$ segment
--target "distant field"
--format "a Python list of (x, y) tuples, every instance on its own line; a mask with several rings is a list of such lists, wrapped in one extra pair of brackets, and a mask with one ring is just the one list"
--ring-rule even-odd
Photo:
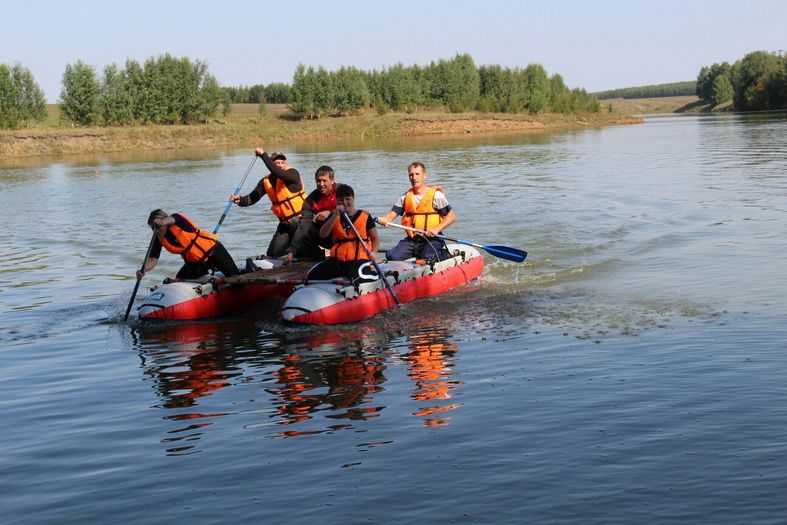
[(639, 99), (624, 99), (620, 98), (600, 100), (603, 109), (610, 105), (615, 111), (628, 114), (671, 113), (691, 105), (696, 104), (700, 99), (696, 96), (676, 96), (672, 97), (643, 98)]

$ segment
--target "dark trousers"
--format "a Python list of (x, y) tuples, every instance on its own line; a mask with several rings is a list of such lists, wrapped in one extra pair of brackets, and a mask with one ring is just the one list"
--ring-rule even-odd
[(308, 281), (321, 280), (331, 280), (336, 278), (345, 277), (355, 282), (361, 282), (372, 281), (378, 279), (377, 275), (371, 262), (367, 260), (360, 260), (345, 262), (341, 262), (333, 258), (328, 258), (311, 268), (308, 273), (307, 278)]
[(406, 237), (400, 241), (397, 245), (386, 253), (386, 258), (391, 261), (398, 260), (405, 260), (410, 258), (423, 259), (435, 261), (440, 261), (448, 258), (449, 254), (444, 241), (437, 238), (427, 238), (422, 235), (411, 237)]
[(266, 254), (270, 257), (279, 257), (285, 255), (295, 234), (299, 224), (299, 218), (295, 217), (287, 222), (279, 222), (276, 230), (268, 246)]
[[(314, 221), (301, 218), (296, 235), (296, 239), (291, 247), (295, 249), (293, 254), (296, 259), (307, 261), (320, 261), (325, 259), (325, 255), (324, 248), (330, 248), (332, 244), (331, 238), (324, 239), (319, 236), (320, 227), (323, 223), (315, 223)], [(298, 243), (297, 248), (294, 243)]]
[(239, 270), (231, 256), (223, 245), (218, 240), (213, 250), (206, 263), (199, 263), (185, 262), (175, 277), (179, 279), (195, 279), (207, 274), (211, 269), (219, 271), (226, 277), (238, 274)]

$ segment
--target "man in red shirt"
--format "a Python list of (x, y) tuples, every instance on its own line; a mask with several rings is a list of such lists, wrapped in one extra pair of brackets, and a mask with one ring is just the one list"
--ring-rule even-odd
[(329, 166), (323, 165), (318, 168), (315, 173), (316, 188), (307, 197), (301, 210), (302, 214), (297, 231), (295, 233), (285, 256), (285, 260), (288, 265), (294, 257), (303, 260), (310, 260), (319, 261), (325, 258), (324, 249), (330, 249), (332, 245), (331, 239), (320, 238), (319, 230), (337, 206), (335, 175), (333, 169)]

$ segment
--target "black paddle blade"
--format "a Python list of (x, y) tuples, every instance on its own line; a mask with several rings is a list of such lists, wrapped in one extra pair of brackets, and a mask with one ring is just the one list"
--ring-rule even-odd
[(519, 249), (505, 246), (484, 246), (484, 249), (489, 253), (497, 257), (516, 262), (523, 262), (527, 256), (527, 252)]

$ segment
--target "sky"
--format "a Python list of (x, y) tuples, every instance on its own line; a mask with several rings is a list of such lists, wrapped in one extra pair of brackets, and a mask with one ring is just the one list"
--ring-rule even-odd
[(349, 65), (368, 71), (396, 65), (422, 65), (468, 52), (478, 66), (495, 64), (512, 68), (540, 63), (550, 75), (559, 73), (569, 87), (594, 91), (697, 79), (699, 68), (723, 61), (733, 63), (751, 51), (787, 51), (787, 0), (623, 0), (619, 1), (539, 0), (321, 0), (254, 1), (248, 0), (118, 0), (88, 1), (0, 0), (0, 63), (19, 63), (30, 69), (49, 102), (58, 101), (64, 68), (80, 59), (101, 73), (106, 65), (168, 54), (204, 61), (223, 87), (289, 82), (298, 63), (333, 70)]

